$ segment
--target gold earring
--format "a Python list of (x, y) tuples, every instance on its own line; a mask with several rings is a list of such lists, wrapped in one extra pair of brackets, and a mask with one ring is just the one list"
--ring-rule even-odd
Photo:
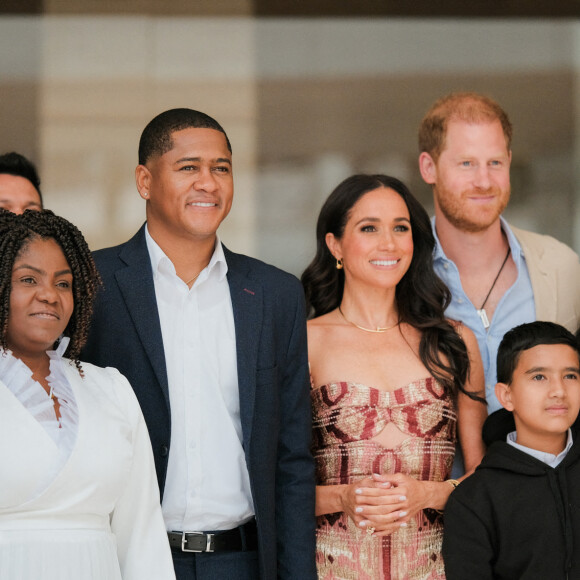
[(343, 269), (343, 263), (342, 258), (336, 260), (336, 269), (339, 270)]

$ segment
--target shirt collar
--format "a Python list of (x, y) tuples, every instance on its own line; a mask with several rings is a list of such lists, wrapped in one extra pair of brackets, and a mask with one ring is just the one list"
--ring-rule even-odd
[(506, 440), (508, 444), (541, 461), (546, 464), (554, 467), (560, 463), (565, 457), (573, 444), (571, 429), (568, 429), (567, 442), (563, 451), (557, 455), (541, 451), (521, 445), (516, 442), (517, 432), (515, 431), (508, 434)]
[[(146, 223), (145, 232), (146, 242), (154, 278), (158, 276), (160, 272), (170, 270), (175, 275), (175, 267), (171, 261), (151, 236)], [(227, 274), (228, 269), (221, 241), (216, 234), (216, 239), (214, 251), (208, 265), (203, 271), (207, 271), (205, 278), (211, 274), (214, 270), (217, 272), (218, 280), (222, 281)]]
[[(511, 251), (512, 258), (518, 267), (519, 265), (519, 261), (523, 256), (520, 244), (515, 236), (508, 223), (501, 215), (500, 220), (501, 228), (507, 238)], [(443, 250), (437, 234), (435, 216), (431, 218), (432, 229), (436, 244), (434, 251), (434, 260), (444, 260), (449, 261)]]

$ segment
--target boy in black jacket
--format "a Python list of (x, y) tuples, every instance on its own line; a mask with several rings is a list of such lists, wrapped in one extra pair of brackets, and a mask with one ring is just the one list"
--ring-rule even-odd
[(520, 579), (550, 580), (580, 578), (580, 444), (576, 430), (570, 429), (580, 411), (580, 374), (579, 347), (574, 335), (559, 325), (547, 322), (534, 322), (519, 326), (506, 333), (498, 351), (496, 395), (504, 408), (513, 413), (516, 431), (509, 434), (506, 440), (493, 443), (477, 470), (452, 493), (446, 506), (443, 551), (447, 580)]

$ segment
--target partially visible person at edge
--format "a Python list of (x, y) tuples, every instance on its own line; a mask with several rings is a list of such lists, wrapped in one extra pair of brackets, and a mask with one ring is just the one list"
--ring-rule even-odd
[(307, 326), (314, 421), (314, 451), (317, 470), (317, 560), (319, 579), (424, 579), (445, 578), (441, 553), (443, 517), (440, 513), (457, 482), (449, 478), (458, 433), (469, 472), (479, 464), (484, 452), (480, 429), (486, 414), (483, 393), (483, 370), (472, 331), (443, 317), (449, 298), (448, 290), (435, 274), (432, 265), (434, 241), (428, 215), (402, 182), (386, 175), (354, 175), (337, 186), (323, 206), (317, 224), (317, 254), (301, 277), (312, 317)]
[(79, 353), (86, 339), (95, 295), (100, 280), (87, 245), (78, 228), (51, 212), (26, 211), (22, 216), (0, 209), (0, 426), (2, 477), (0, 488), (0, 579), (13, 580), (175, 580), (160, 507), (151, 446), (139, 404), (127, 380), (114, 369), (104, 369), (79, 361)]
[(232, 252), (221, 243), (216, 231), (231, 209), (234, 189), (231, 144), (218, 121), (192, 109), (173, 109), (159, 114), (145, 128), (140, 138), (136, 185), (145, 203), (147, 221), (129, 242), (94, 253), (106, 290), (98, 295), (93, 324), (84, 355), (95, 364), (111, 365), (127, 376), (138, 397), (151, 435), (162, 499), (162, 507), (177, 576), (180, 580), (230, 578), (238, 580), (315, 579), (314, 465), (310, 450), (311, 434), (304, 297), (298, 279), (258, 260)]
[(10, 152), (0, 155), (0, 207), (17, 214), (22, 214), (26, 209), (37, 210), (43, 209), (43, 202), (40, 187), (40, 179), (34, 164), (21, 154), (14, 152)]
[(512, 127), (506, 112), (491, 98), (472, 92), (451, 94), (436, 101), (423, 118), (419, 131), (419, 165), (422, 177), (433, 189), (435, 213), (432, 223), (436, 239), (434, 269), (451, 291), (452, 299), (446, 311), (447, 316), (468, 326), (476, 335), (484, 367), (488, 413), (501, 408), (495, 394), (497, 348), (507, 330), (522, 323), (540, 320), (557, 322), (574, 333), (580, 324), (580, 263), (576, 254), (570, 248), (551, 237), (521, 230), (509, 225), (501, 216), (509, 201)]

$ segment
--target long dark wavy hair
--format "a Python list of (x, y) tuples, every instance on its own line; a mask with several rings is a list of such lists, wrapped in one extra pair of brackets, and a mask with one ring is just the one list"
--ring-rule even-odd
[(0, 211), (0, 349), (8, 350), (7, 333), (10, 302), (12, 271), (14, 263), (23, 250), (35, 239), (53, 239), (59, 245), (72, 272), (74, 307), (73, 312), (64, 332), (70, 339), (66, 354), (73, 361), (81, 374), (82, 370), (78, 356), (86, 341), (93, 310), (94, 300), (101, 281), (88, 246), (80, 230), (65, 219), (55, 215), (51, 210), (35, 211), (27, 210), (20, 216), (4, 210)]
[(435, 241), (427, 212), (400, 180), (386, 175), (371, 175), (359, 174), (347, 178), (336, 187), (323, 205), (318, 219), (316, 232), (317, 246), (316, 255), (301, 277), (310, 317), (314, 318), (330, 312), (339, 306), (342, 300), (345, 282), (344, 271), (336, 269), (336, 261), (326, 245), (326, 235), (331, 232), (337, 239), (341, 239), (353, 207), (363, 195), (378, 188), (390, 188), (401, 196), (409, 211), (414, 249), (411, 265), (396, 287), (395, 298), (400, 321), (409, 324), (421, 332), (419, 357), (430, 373), (441, 382), (454, 398), (460, 390), (475, 400), (485, 401), (466, 391), (464, 386), (469, 374), (469, 358), (464, 342), (443, 314), (451, 299), (448, 288), (435, 273), (433, 267), (433, 252)]

